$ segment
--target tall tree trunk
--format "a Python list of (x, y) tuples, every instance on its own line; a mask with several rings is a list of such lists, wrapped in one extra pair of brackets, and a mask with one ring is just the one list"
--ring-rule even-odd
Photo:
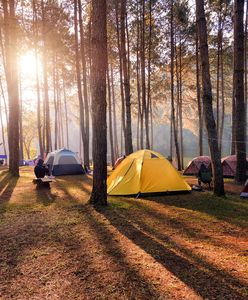
[[(237, 154), (236, 153), (236, 109), (235, 92), (235, 88), (234, 71), (233, 74), (233, 84), (232, 101), (232, 132), (231, 149), (230, 154), (233, 155)], [(234, 54), (233, 56), (233, 71), (234, 69)]]
[(113, 103), (113, 119), (114, 137), (114, 142), (115, 148), (114, 146), (115, 152), (115, 158), (118, 158), (119, 156), (118, 135), (117, 137), (117, 124), (116, 107), (116, 102), (115, 93), (114, 84), (113, 71), (112, 60), (111, 63), (111, 87)]
[(18, 82), (17, 59), (17, 22), (15, 14), (15, 0), (9, 0), (8, 2), (3, 0), (4, 22), (5, 43), (6, 63), (6, 75), (8, 91), (9, 103), (9, 133), (8, 137), (9, 147), (9, 169), (10, 173), (14, 176), (19, 176), (19, 115), (19, 99)]
[[(144, 147), (143, 143), (144, 135), (144, 124), (145, 126), (146, 134), (147, 134), (148, 124), (146, 123), (147, 121), (146, 117), (147, 115), (146, 111), (147, 107), (146, 100), (146, 86), (145, 65), (145, 1), (142, 1), (142, 11), (141, 34), (140, 51), (140, 55), (141, 75), (141, 85), (142, 95), (141, 104), (142, 102), (141, 111), (141, 138), (142, 136), (141, 145), (142, 150)], [(146, 147), (149, 148), (149, 133), (147, 138), (147, 135), (146, 137)]]
[(36, 84), (37, 104), (37, 126), (38, 134), (39, 148), (41, 157), (45, 156), (44, 155), (44, 146), (42, 136), (41, 114), (41, 104), (40, 87), (39, 74), (38, 55), (38, 20), (37, 13), (36, 0), (33, 0), (33, 36), (34, 42), (35, 62), (35, 74)]
[(244, 90), (244, 26), (243, 22), (244, 6), (244, 0), (235, 0), (234, 3), (234, 80), (236, 111), (236, 147), (237, 161), (236, 178), (236, 182), (240, 183), (244, 183), (246, 179), (246, 130), (245, 113)]
[(123, 80), (125, 96), (125, 102), (126, 120), (125, 141), (125, 151), (127, 155), (132, 153), (133, 151), (132, 138), (131, 115), (131, 104), (130, 97), (131, 99), (130, 90), (130, 83), (128, 75), (128, 65), (126, 49), (126, 40), (125, 27), (126, 5), (126, 0), (121, 0), (121, 16), (120, 20), (121, 20), (120, 25), (121, 37), (120, 41), (121, 51), (121, 56), (123, 68)]
[(107, 143), (106, 104), (106, 83), (107, 61), (107, 37), (106, 14), (106, 0), (92, 0), (92, 42), (91, 40), (92, 48), (92, 70), (91, 74), (92, 86), (92, 106), (94, 109), (92, 110), (93, 144), (93, 163), (94, 167), (93, 180), (93, 187), (90, 202), (95, 205), (107, 205), (107, 188), (106, 184), (107, 176), (107, 162), (106, 158), (107, 150)]
[(202, 156), (203, 154), (203, 121), (202, 110), (201, 91), (200, 78), (199, 59), (199, 42), (198, 35), (196, 32), (196, 82), (197, 96), (198, 114), (199, 118), (198, 116), (198, 146), (199, 156)]
[(220, 36), (220, 62), (221, 80), (221, 97), (222, 111), (220, 123), (219, 136), (219, 141), (220, 155), (222, 152), (222, 142), (224, 129), (225, 113), (225, 96), (224, 77), (224, 62), (223, 55), (224, 57), (223, 50), (223, 34), (224, 20), (223, 18), (222, 25)]
[(107, 75), (108, 99), (108, 112), (109, 130), (109, 139), (110, 143), (111, 157), (111, 163), (113, 167), (115, 162), (114, 147), (113, 133), (112, 116), (112, 107), (111, 90), (110, 77), (109, 70), (109, 66), (108, 64), (107, 71)]
[(171, 25), (170, 32), (171, 30), (170, 34), (171, 42), (170, 40), (171, 46), (171, 58), (170, 56), (171, 62), (170, 70), (171, 72), (171, 103), (172, 117), (172, 121), (174, 137), (174, 141), (175, 145), (176, 153), (177, 160), (178, 170), (181, 170), (181, 165), (180, 152), (179, 147), (177, 130), (176, 123), (175, 111), (174, 94), (174, 22), (173, 3), (175, 1), (171, 0), (171, 5), (170, 10), (171, 8), (171, 12), (170, 27)]
[(64, 105), (65, 115), (66, 131), (66, 146), (68, 150), (69, 148), (69, 129), (68, 114), (67, 103), (66, 92), (64, 78), (64, 73), (63, 75), (63, 95)]
[[(248, 85), (247, 62), (247, 45), (248, 27), (248, 0), (246, 0), (246, 8), (245, 25), (244, 43), (244, 73), (245, 71), (244, 78), (244, 84), (245, 84), (244, 88), (245, 106), (245, 112), (246, 128), (247, 130), (247, 108), (248, 98), (247, 100), (248, 92)], [(246, 134), (246, 141), (247, 139), (247, 132)]]
[(140, 149), (142, 144), (143, 144), (143, 131), (142, 129), (142, 133), (139, 133), (142, 125), (140, 124), (144, 122), (141, 120), (141, 113), (142, 115), (141, 106), (141, 100), (140, 93), (141, 95), (140, 86), (140, 27), (139, 8), (139, 3), (137, 0), (137, 37), (136, 56), (136, 73), (137, 93), (137, 105), (138, 109), (137, 122), (137, 150), (139, 150)]
[(147, 140), (147, 144), (152, 150), (153, 138), (153, 126), (152, 107), (151, 88), (151, 59), (152, 49), (151, 51), (152, 45), (152, 0), (149, 0), (149, 35), (148, 54), (148, 65), (147, 69), (148, 73), (147, 86), (147, 113), (146, 120), (147, 118), (148, 128), (147, 133), (149, 136), (149, 118), (150, 120), (150, 129), (151, 135)]
[(5, 156), (7, 154), (6, 147), (5, 134), (4, 130), (4, 126), (2, 113), (3, 109), (2, 111), (1, 101), (2, 97), (0, 97), (0, 120), (1, 128), (2, 140), (4, 152)]
[(23, 142), (23, 130), (22, 113), (23, 108), (22, 101), (22, 92), (21, 75), (21, 71), (19, 63), (17, 67), (18, 68), (18, 72), (19, 90), (19, 160), (23, 161), (22, 160), (24, 159)]
[(9, 128), (9, 116), (8, 112), (7, 103), (3, 87), (1, 77), (0, 80), (0, 88), (3, 100), (4, 106), (5, 115), (6, 123), (7, 130), (7, 134), (8, 136)]
[[(85, 131), (85, 113), (83, 97), (82, 91), (81, 80), (80, 60), (79, 54), (78, 41), (78, 21), (77, 17), (78, 13), (78, 5), (77, 0), (74, 0), (74, 22), (75, 38), (75, 42), (76, 66), (77, 86), (79, 103), (80, 113), (80, 128), (82, 136), (83, 146), (84, 146), (86, 134)], [(86, 159), (87, 161), (87, 157), (84, 157), (84, 164)]]
[(45, 12), (44, 2), (43, 0), (41, 1), (42, 11), (42, 28), (43, 48), (43, 76), (44, 92), (44, 96), (45, 116), (44, 124), (45, 126), (45, 150), (47, 154), (51, 149), (52, 151), (51, 140), (51, 135), (50, 114), (49, 99), (48, 86), (47, 65), (48, 64), (47, 57), (47, 46), (46, 25), (46, 21), (45, 17), (46, 13)]
[(83, 93), (84, 99), (85, 119), (85, 129), (84, 150), (84, 163), (88, 168), (90, 167), (89, 154), (89, 105), (87, 87), (88, 89), (87, 82), (87, 72), (86, 68), (85, 49), (85, 44), (84, 39), (85, 41), (83, 24), (82, 17), (82, 7), (81, 0), (78, 0), (79, 20), (80, 36), (81, 56), (82, 63)]
[(218, 196), (224, 195), (224, 187), (223, 176), (220, 153), (217, 141), (217, 131), (214, 116), (212, 104), (212, 89), (210, 76), (209, 63), (208, 45), (207, 36), (207, 29), (205, 15), (204, 4), (204, 0), (196, 0), (196, 7), (197, 29), (199, 41), (201, 62), (202, 79), (203, 95), (203, 106), (205, 122), (208, 134), (208, 141), (211, 155), (213, 175), (214, 189), (214, 194)]
[(184, 148), (183, 131), (183, 101), (182, 84), (183, 84), (182, 79), (182, 46), (181, 35), (180, 33), (179, 40), (179, 124), (180, 140), (181, 158), (181, 168), (184, 169)]
[(220, 52), (221, 34), (221, 7), (220, 10), (218, 14), (218, 32), (217, 51), (217, 59), (216, 78), (216, 119), (217, 131), (217, 135), (219, 138), (220, 122), (220, 99), (219, 94), (220, 96)]
[(58, 148), (58, 123), (59, 125), (58, 118), (58, 113), (57, 96), (57, 90), (56, 83), (57, 85), (56, 74), (56, 58), (54, 53), (53, 60), (53, 93), (54, 111), (54, 149), (57, 150)]
[[(119, 62), (119, 72), (120, 84), (121, 102), (121, 116), (122, 122), (121, 126), (124, 136), (127, 134), (125, 134), (126, 130), (126, 127), (125, 114), (126, 116), (125, 109), (124, 88), (123, 87), (123, 65), (121, 53), (120, 31), (119, 20), (119, 12), (118, 14), (119, 6), (119, 0), (117, 0), (116, 3), (115, 9), (116, 15), (116, 23), (117, 41), (118, 50)], [(121, 141), (121, 152), (123, 151), (122, 146), (122, 138)]]

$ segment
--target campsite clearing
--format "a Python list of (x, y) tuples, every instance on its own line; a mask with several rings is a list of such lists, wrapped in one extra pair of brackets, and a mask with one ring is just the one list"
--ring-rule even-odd
[[(242, 188), (227, 182), (227, 188), (233, 195), (228, 195), (226, 199), (213, 197), (209, 192), (193, 192), (189, 194), (173, 195), (137, 199), (126, 197), (109, 197), (109, 206), (96, 211), (86, 203), (91, 191), (91, 176), (81, 175), (56, 178), (51, 190), (43, 194), (32, 185), (33, 167), (22, 167), (20, 179), (9, 178), (6, 169), (0, 168), (0, 238), (1, 242), (0, 255), (0, 299), (161, 299), (248, 299), (248, 201), (239, 199), (238, 194)], [(188, 178), (193, 184), (195, 179)]]

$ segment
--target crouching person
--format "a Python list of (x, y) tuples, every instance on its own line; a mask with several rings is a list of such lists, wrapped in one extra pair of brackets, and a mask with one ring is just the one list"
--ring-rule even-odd
[(49, 182), (42, 181), (42, 177), (43, 178), (47, 175), (49, 175), (49, 169), (45, 164), (44, 166), (44, 161), (41, 159), (39, 159), (37, 164), (34, 169), (34, 172), (37, 179), (35, 180), (37, 185), (37, 188), (45, 187), (46, 188), (50, 188), (50, 186)]

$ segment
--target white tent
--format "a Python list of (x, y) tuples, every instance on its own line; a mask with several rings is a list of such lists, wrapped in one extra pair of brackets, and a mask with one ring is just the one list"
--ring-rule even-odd
[(49, 167), (51, 174), (55, 176), (64, 175), (71, 175), (84, 174), (85, 172), (76, 153), (66, 149), (61, 149), (53, 152), (50, 152), (47, 156), (45, 160), (45, 164), (49, 165)]

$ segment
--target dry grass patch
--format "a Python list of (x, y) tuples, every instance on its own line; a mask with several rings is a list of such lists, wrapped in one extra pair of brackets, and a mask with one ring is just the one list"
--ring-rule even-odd
[(234, 193), (225, 199), (213, 197), (209, 192), (174, 195), (136, 199), (125, 197), (109, 197), (108, 207), (95, 210), (87, 204), (91, 189), (92, 176), (79, 176), (59, 177), (50, 190), (43, 193), (37, 191), (31, 182), (33, 176), (32, 168), (24, 167), (21, 172), (21, 177), (14, 180), (8, 177), (6, 170), (0, 169), (0, 238), (1, 242), (0, 255), (0, 299), (244, 299), (248, 298), (248, 222), (248, 202), (241, 200)]

